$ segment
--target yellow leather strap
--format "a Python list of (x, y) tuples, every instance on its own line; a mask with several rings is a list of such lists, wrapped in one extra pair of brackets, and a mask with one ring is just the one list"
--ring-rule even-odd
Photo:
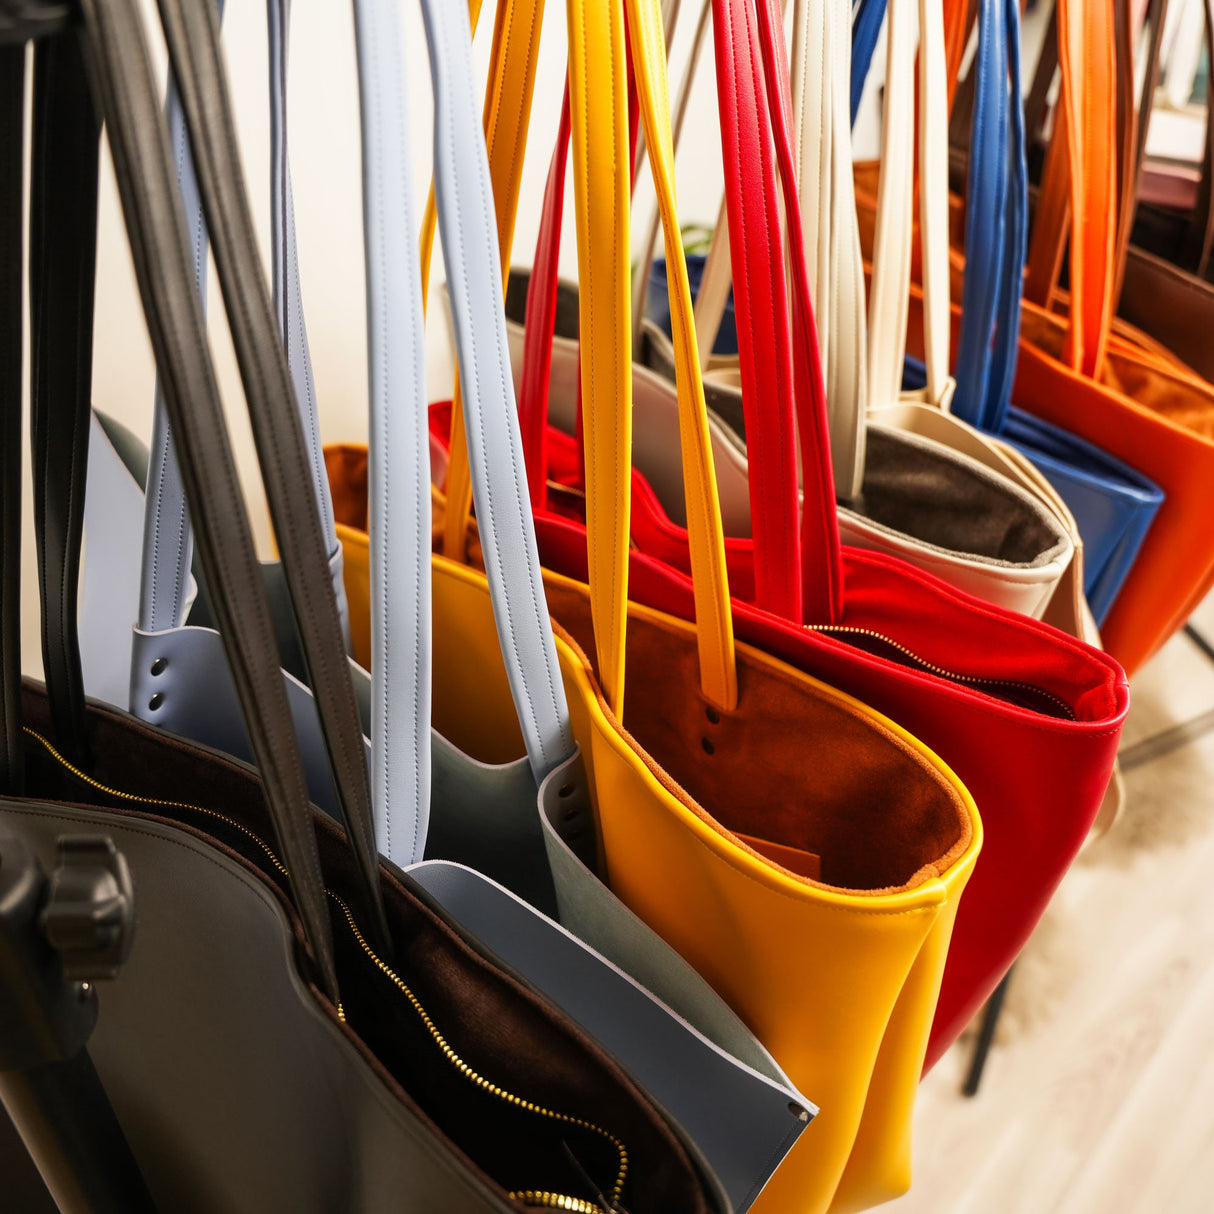
[[(484, 122), (502, 263), (503, 285), (507, 281), (534, 86), (544, 0), (498, 0), (484, 106)], [(451, 559), (464, 560), (472, 502), (471, 482), (460, 404), (460, 384), (456, 377), (449, 463), (447, 478), (447, 510), (443, 550)], [(423, 268), (427, 276), (434, 229), (429, 204), (423, 234)], [(481, 0), (470, 0), (470, 13), (474, 24)]]
[[(734, 709), (737, 699), (736, 664), (720, 508), (693, 317), (691, 294), (675, 196), (674, 159), (667, 66), (658, 0), (626, 0), (638, 102), (644, 127), (657, 200), (663, 223), (675, 356), (682, 457), (695, 605), (701, 690), (710, 703), (726, 711)], [(628, 283), (626, 270), (621, 283), (626, 300)], [(630, 343), (625, 339), (621, 348), (630, 350)]]
[(618, 0), (568, 0), (569, 89), (580, 293), (579, 319), (590, 593), (600, 683), (606, 700), (618, 717), (623, 710), (629, 531), (632, 398), (629, 292), (630, 239), (629, 234), (630, 166), (623, 12)]

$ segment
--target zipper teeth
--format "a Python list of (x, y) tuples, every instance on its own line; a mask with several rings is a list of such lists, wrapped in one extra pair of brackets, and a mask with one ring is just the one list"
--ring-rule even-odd
[(836, 633), (869, 636), (877, 639), (897, 650), (926, 671), (949, 680), (978, 687), (999, 686), (1029, 691), (1053, 702), (1069, 720), (1075, 720), (1075, 715), (1070, 706), (1058, 696), (1037, 686), (1022, 682), (987, 678), (959, 673), (936, 665), (924, 659), (905, 646), (891, 638), (874, 630), (851, 626), (804, 625), (806, 630), (832, 634)]
[[(613, 1203), (618, 1203), (626, 1180), (629, 1164), (627, 1151), (622, 1141), (605, 1129), (587, 1120), (550, 1109), (518, 1096), (491, 1082), (468, 1065), (448, 1043), (414, 992), (394, 970), (375, 953), (360, 931), (349, 907), (340, 896), (327, 889), (326, 893), (340, 908), (358, 944), (375, 965), (403, 994), (444, 1056), (463, 1077), (476, 1086), (508, 1104), (545, 1118), (594, 1132), (612, 1144), (618, 1152), (619, 1165), (611, 1196)], [(237, 821), (217, 811), (191, 803), (140, 796), (108, 787), (82, 772), (56, 750), (46, 738), (24, 725), (22, 731), (38, 742), (72, 776), (103, 794), (130, 802), (193, 811), (223, 822), (256, 843), (281, 874), (289, 876), (288, 870), (273, 851), (259, 836)], [(601, 1208), (582, 1199), (544, 1191), (528, 1190), (508, 1194), (511, 1199), (525, 1204), (586, 1214), (601, 1214)], [(345, 1013), (339, 1004), (338, 1015), (344, 1022)]]
[(580, 1199), (543, 1191), (528, 1191), (511, 1192), (508, 1197), (527, 1206), (569, 1211), (579, 1214), (602, 1214), (603, 1207)]

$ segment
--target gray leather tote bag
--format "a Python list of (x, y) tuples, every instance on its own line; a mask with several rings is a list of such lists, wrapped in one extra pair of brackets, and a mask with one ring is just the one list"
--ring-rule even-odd
[[(40, 45), (38, 55), (31, 274), (35, 473), (47, 688), (20, 683), (17, 600), (20, 504), (20, 333), (20, 225), (0, 228), (7, 361), (0, 424), (3, 546), (0, 609), (0, 816), (48, 866), (61, 836), (105, 834), (123, 852), (133, 876), (138, 923), (131, 955), (104, 993), (90, 1051), (158, 1209), (178, 1211), (472, 1211), (538, 1209), (725, 1212), (730, 1205), (696, 1150), (607, 1053), (454, 923), (411, 878), (378, 865), (365, 751), (293, 389), (256, 255), (210, 7), (165, 0), (160, 10), (185, 113), (304, 656), (312, 676), (346, 831), (310, 807), (265, 596), (234, 467), (188, 254), (185, 226), (135, 0), (83, 0), (85, 69), (76, 28)], [(174, 434), (200, 562), (259, 770), (83, 698), (73, 594), (80, 540), (88, 414), (98, 126), (86, 80), (106, 121), (143, 304)], [(20, 158), (20, 107), (0, 148)], [(367, 11), (384, 3), (359, 7), (359, 40), (374, 32)]]

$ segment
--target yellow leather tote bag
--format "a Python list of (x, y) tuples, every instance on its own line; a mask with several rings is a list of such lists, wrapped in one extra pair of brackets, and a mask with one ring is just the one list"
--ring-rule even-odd
[[(537, 517), (542, 552), (581, 542), (589, 581), (547, 570), (544, 583), (558, 634), (558, 656), (595, 806), (602, 870), (616, 895), (688, 959), (740, 1015), (792, 1080), (823, 1109), (752, 1207), (767, 1214), (860, 1209), (900, 1194), (909, 1184), (911, 1113), (956, 908), (980, 847), (982, 830), (971, 797), (938, 758), (888, 719), (770, 656), (733, 640), (722, 534), (676, 209), (660, 12), (655, 0), (628, 0), (638, 93), (663, 216), (672, 279), (681, 426), (697, 609), (694, 625), (628, 600), (631, 377), (629, 282), (629, 172), (623, 7), (615, 0), (569, 0), (570, 90), (583, 315), (581, 327), (587, 482), (587, 528), (556, 517)], [(463, 605), (441, 601), (436, 583), (435, 619), (454, 621), (437, 641), (434, 722), (454, 744), (487, 762), (503, 762), (524, 752), (496, 641)], [(502, 141), (518, 146), (518, 114), (493, 115), (488, 124), (500, 229), (512, 223), (514, 193), (501, 189)], [(357, 454), (332, 452), (330, 473), (354, 472), (355, 481), (334, 485), (335, 508), (342, 522), (361, 523)], [(612, 951), (585, 919), (555, 857), (558, 898), (566, 926), (602, 952)], [(362, 615), (357, 527), (343, 529), (352, 619)], [(549, 818), (559, 814), (564, 785), (558, 769), (540, 791)], [(506, 0), (497, 17), (497, 40), (521, 31)], [(729, 23), (745, 6), (722, 2), (716, 18)], [(517, 71), (494, 52), (501, 73)]]

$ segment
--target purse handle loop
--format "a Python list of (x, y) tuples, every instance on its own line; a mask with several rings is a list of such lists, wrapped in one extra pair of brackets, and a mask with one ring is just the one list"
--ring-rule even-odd
[[(313, 373), (302, 304), (293, 197), (287, 143), (287, 79), (289, 0), (267, 0), (271, 153), (271, 233), (273, 300), (308, 443), (309, 475), (323, 527), (333, 583), (345, 632), (349, 633), (341, 560), (323, 455)], [(137, 627), (149, 633), (179, 627), (184, 623), (190, 580), (192, 542), (191, 527), (160, 384), (158, 379), (145, 503), (144, 547)], [(166, 109), (179, 182), (184, 196), (196, 285), (205, 310), (208, 238), (177, 87), (170, 72)], [(220, 16), (224, 0), (216, 0)]]
[[(601, 681), (609, 704), (624, 720), (624, 641), (627, 611), (627, 565), (630, 499), (632, 377), (629, 280), (630, 158), (628, 150), (626, 60), (623, 14), (614, 0), (569, 0), (569, 86), (580, 277), (584, 292), (581, 307), (581, 372), (586, 461), (587, 525), (592, 604)], [(683, 450), (702, 689), (711, 704), (727, 712), (736, 706), (737, 685), (722, 529), (692, 317), (691, 298), (674, 195), (673, 150), (661, 17), (656, 0), (627, 0), (636, 92), (665, 233), (678, 383), (680, 434)]]
[(1058, 0), (1057, 10), (1061, 97), (1038, 200), (1038, 212), (1030, 248), (1024, 296), (1046, 308), (1058, 272), (1057, 231), (1066, 227), (1066, 212), (1070, 210), (1070, 324), (1063, 361), (1088, 378), (1100, 377), (1111, 327), (1115, 279), (1114, 254), (1117, 237), (1115, 46), (1112, 5), (1081, 0)]

